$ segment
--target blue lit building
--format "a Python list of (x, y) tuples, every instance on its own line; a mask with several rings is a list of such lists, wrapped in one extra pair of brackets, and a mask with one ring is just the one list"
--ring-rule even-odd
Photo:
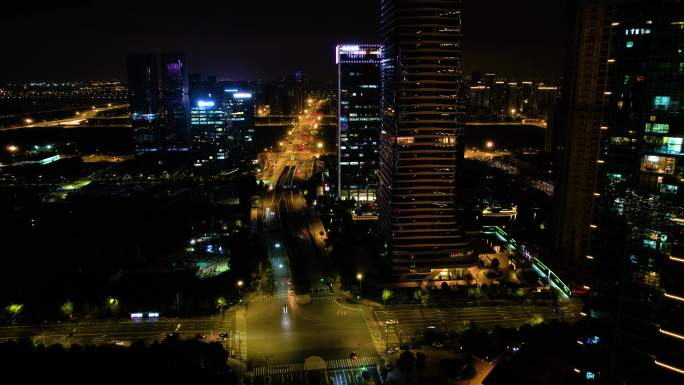
[(234, 166), (245, 160), (250, 160), (255, 156), (254, 149), (254, 105), (252, 92), (226, 82), (217, 82), (215, 77), (208, 77), (204, 81), (197, 75), (191, 75), (190, 80), (190, 121), (192, 136), (192, 145), (195, 155), (195, 166), (226, 167)]
[(221, 103), (221, 99), (216, 97), (216, 93), (207, 92), (205, 93), (193, 93), (190, 108), (190, 129), (192, 133), (192, 149), (195, 155), (194, 167), (209, 167), (225, 165), (227, 161), (229, 152), (229, 143), (224, 116), (225, 116)]
[(375, 202), (377, 193), (378, 151), (380, 138), (381, 116), (380, 61), (380, 44), (341, 44), (336, 47), (336, 60), (338, 75), (338, 176), (337, 186), (338, 196), (342, 199), (352, 199), (358, 202)]
[(156, 54), (131, 54), (127, 56), (128, 88), (134, 150), (136, 155), (162, 150), (163, 136), (159, 112), (159, 90)]

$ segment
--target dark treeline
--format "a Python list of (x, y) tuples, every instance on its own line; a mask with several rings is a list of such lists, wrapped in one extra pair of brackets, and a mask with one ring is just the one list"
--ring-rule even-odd
[(208, 383), (237, 384), (237, 375), (227, 364), (227, 353), (219, 343), (206, 343), (195, 340), (181, 340), (169, 338), (162, 342), (148, 345), (138, 341), (128, 348), (113, 346), (85, 346), (73, 345), (66, 350), (60, 345), (45, 346), (41, 345), (34, 346), (29, 340), (16, 342), (11, 341), (0, 344), (0, 367), (7, 378), (21, 379), (23, 383), (42, 383), (55, 382), (73, 384), (116, 383), (133, 383), (137, 384), (150, 383), (190, 383), (203, 384)]

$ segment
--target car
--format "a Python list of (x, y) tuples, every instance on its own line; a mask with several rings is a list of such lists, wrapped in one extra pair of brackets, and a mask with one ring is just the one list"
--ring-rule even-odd
[(218, 334), (221, 339), (224, 339), (229, 338), (229, 333), (223, 332), (221, 332)]
[(436, 341), (434, 342), (433, 342), (432, 346), (436, 348), (441, 348), (445, 346), (440, 342)]
[(388, 354), (392, 354), (398, 352), (398, 349), (394, 347), (390, 347), (392, 348), (388, 348), (387, 351)]
[(195, 339), (202, 340), (206, 338), (206, 334), (201, 333), (197, 333), (196, 335), (195, 333)]

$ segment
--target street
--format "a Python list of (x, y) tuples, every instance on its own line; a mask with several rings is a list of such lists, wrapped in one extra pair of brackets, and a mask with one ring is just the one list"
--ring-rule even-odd
[(118, 342), (123, 343), (141, 340), (146, 342), (161, 341), (171, 332), (178, 332), (181, 338), (192, 338), (197, 334), (206, 334), (206, 340), (213, 341), (218, 340), (218, 332), (228, 332), (234, 329), (235, 319), (235, 313), (226, 311), (225, 317), (217, 316), (209, 318), (144, 320), (136, 321), (107, 321), (21, 326), (12, 326), (0, 328), (0, 341), (15, 339), (31, 338), (37, 342), (46, 344), (65, 343), (66, 336), (77, 330), (67, 341), (72, 344), (112, 344)]
[[(527, 305), (460, 307), (428, 307), (422, 308), (418, 306), (403, 305), (392, 308), (373, 311), (379, 326), (389, 337), (389, 345), (395, 347), (401, 342), (410, 341), (412, 337), (421, 336), (426, 327), (433, 327), (437, 330), (444, 332), (466, 326), (471, 321), (483, 328), (489, 328), (499, 325), (505, 327), (518, 327), (534, 320), (538, 321), (559, 320), (573, 321), (580, 318), (581, 304), (574, 303), (562, 312), (554, 313), (549, 306), (535, 306)], [(387, 325), (387, 320), (398, 320), (396, 324)]]
[[(281, 151), (270, 155), (269, 166), (263, 168), (262, 178), (270, 181), (276, 186), (264, 196), (262, 214), (264, 230), (263, 235), (275, 274), (276, 291), (274, 296), (255, 296), (248, 301), (247, 318), (248, 359), (255, 368), (302, 363), (307, 356), (318, 355), (327, 361), (331, 360), (348, 359), (351, 352), (357, 352), (359, 357), (374, 357), (376, 353), (362, 313), (359, 309), (337, 302), (337, 297), (322, 280), (323, 275), (319, 257), (321, 249), (320, 235), (311, 234), (311, 215), (307, 215), (305, 199), (294, 186), (296, 181), (306, 180), (311, 174), (319, 145), (313, 142), (317, 120), (313, 110), (304, 113), (282, 142)], [(298, 305), (289, 283), (293, 281), (288, 262), (291, 258), (303, 258), (307, 266), (308, 279), (313, 290), (311, 303)], [(286, 232), (296, 240), (296, 255), (289, 255), (285, 245)], [(281, 213), (286, 213), (288, 228), (282, 228)], [(317, 231), (323, 231), (318, 220)]]

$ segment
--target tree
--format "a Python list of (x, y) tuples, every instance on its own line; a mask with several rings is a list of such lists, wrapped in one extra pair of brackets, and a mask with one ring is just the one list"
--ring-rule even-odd
[(386, 302), (392, 298), (393, 292), (392, 291), (388, 289), (384, 289), (382, 292), (381, 298), (382, 298), (384, 304), (386, 305)]
[(216, 303), (216, 307), (222, 314), (225, 312), (225, 308), (227, 305), (228, 304), (226, 299), (222, 296), (221, 296), (217, 298)]
[(422, 376), (422, 374), (426, 367), (426, 356), (423, 352), (418, 352), (416, 355), (416, 360), (415, 364), (418, 375), (418, 376)]
[(273, 294), (275, 290), (275, 282), (274, 271), (272, 267), (269, 267), (266, 271), (267, 289), (269, 294)]
[(397, 365), (400, 369), (406, 373), (410, 373), (415, 366), (416, 360), (414, 354), (410, 350), (406, 350), (401, 353), (399, 358), (397, 361)]
[(8, 305), (7, 305), (6, 309), (10, 314), (11, 318), (15, 318), (16, 317), (20, 314), (23, 309), (24, 305), (22, 304), (13, 303)]
[(68, 319), (71, 319), (74, 311), (74, 307), (73, 303), (69, 300), (66, 301), (66, 302), (61, 305), (60, 310), (63, 316)]
[(119, 312), (120, 308), (120, 304), (118, 299), (113, 297), (108, 297), (106, 303), (107, 306), (111, 314), (111, 315), (116, 316)]
[(429, 300), (429, 293), (424, 291), (419, 288), (414, 291), (414, 298), (419, 301), (420, 304), (424, 306), (428, 304)]
[(491, 267), (496, 270), (497, 269), (498, 269), (500, 265), (500, 261), (496, 258), (493, 258), (491, 262)]

